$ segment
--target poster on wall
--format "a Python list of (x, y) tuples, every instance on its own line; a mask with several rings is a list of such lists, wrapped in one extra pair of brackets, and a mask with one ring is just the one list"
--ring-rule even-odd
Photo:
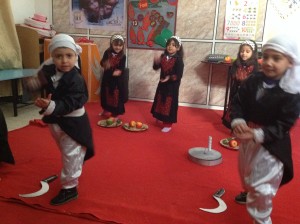
[(125, 31), (126, 19), (125, 12), (125, 0), (70, 0), (70, 24), (76, 28), (96, 29), (100, 29), (110, 31)]
[(282, 19), (286, 19), (291, 15), (295, 13), (299, 13), (300, 5), (300, 0), (284, 0), (286, 1), (271, 0), (270, 3), (273, 7), (275, 11)]
[(240, 40), (251, 39), (255, 40), (256, 28), (257, 24), (258, 6), (259, 0), (227, 0), (226, 9), (225, 21), (224, 28), (224, 39)]
[(176, 22), (177, 6), (178, 0), (128, 0), (127, 13), (127, 48), (148, 49), (164, 49), (168, 38), (175, 34), (176, 26)]

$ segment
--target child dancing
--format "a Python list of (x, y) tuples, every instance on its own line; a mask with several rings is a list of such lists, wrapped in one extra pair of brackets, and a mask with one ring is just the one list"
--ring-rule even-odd
[(79, 196), (77, 190), (78, 180), (81, 175), (84, 160), (91, 158), (94, 154), (92, 132), (87, 114), (83, 105), (88, 101), (88, 91), (83, 77), (76, 66), (78, 62), (79, 53), (81, 53), (81, 47), (75, 43), (71, 36), (64, 34), (59, 34), (53, 37), (49, 45), (49, 51), (51, 55), (50, 60), (46, 61), (39, 72), (38, 77), (27, 79), (25, 84), (29, 90), (33, 91), (44, 86), (48, 98), (37, 98), (34, 104), (42, 109), (40, 113), (44, 115), (42, 119), (49, 127), (52, 135), (60, 149), (63, 167), (60, 175), (61, 185), (60, 193), (50, 201), (50, 205), (60, 205), (75, 199)]
[(172, 124), (177, 122), (178, 102), (179, 93), (179, 89), (184, 68), (183, 55), (183, 49), (181, 41), (178, 36), (173, 36), (168, 39), (166, 44), (166, 48), (163, 54), (157, 57), (154, 57), (153, 69), (156, 70), (161, 69), (160, 74), (160, 79), (156, 91), (153, 104), (151, 110), (153, 117), (159, 121), (163, 122), (162, 132), (168, 132), (171, 130)]
[(120, 35), (112, 35), (110, 42), (110, 46), (104, 53), (100, 63), (104, 70), (101, 86), (100, 94), (101, 104), (103, 111), (100, 115), (107, 117), (113, 116), (114, 117), (125, 113), (125, 108), (124, 104), (125, 100), (124, 91), (125, 86), (123, 77), (122, 77), (125, 66), (126, 60), (126, 56), (124, 53), (124, 38)]
[(222, 122), (226, 127), (230, 129), (231, 128), (230, 123), (230, 118), (231, 102), (234, 96), (237, 92), (243, 80), (244, 80), (252, 73), (256, 73), (254, 72), (258, 71), (259, 65), (258, 67), (257, 46), (255, 42), (256, 41), (249, 40), (244, 40), (240, 45), (236, 60), (234, 61), (230, 70), (230, 73), (232, 82), (231, 82), (229, 98), (228, 103), (228, 107), (224, 108), (225, 112), (223, 118), (222, 117)]
[(300, 65), (300, 55), (297, 49), (297, 42), (287, 36), (280, 35), (271, 39), (264, 44), (262, 50), (263, 55), (262, 72), (257, 72), (246, 79), (242, 84), (234, 98), (232, 104), (232, 109), (230, 114), (232, 120), (231, 125), (234, 134), (241, 142), (239, 152), (239, 172), (244, 189), (248, 192), (246, 205), (249, 214), (254, 219), (254, 223), (265, 224), (271, 224), (272, 200), (275, 196), (280, 186), (289, 182), (293, 177), (293, 168), (291, 148), (290, 130), (298, 119), (300, 110)]

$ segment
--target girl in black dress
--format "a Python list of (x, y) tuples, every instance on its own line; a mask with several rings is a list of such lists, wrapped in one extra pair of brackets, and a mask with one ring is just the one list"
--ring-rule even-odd
[(109, 117), (111, 116), (116, 117), (125, 113), (125, 108), (124, 104), (125, 100), (124, 91), (125, 86), (124, 84), (123, 73), (125, 68), (126, 60), (126, 56), (124, 53), (124, 38), (120, 35), (112, 35), (110, 42), (110, 46), (104, 53), (100, 63), (104, 70), (101, 86), (100, 96), (101, 104), (103, 111), (99, 114), (105, 117)]
[(224, 117), (223, 115), (222, 121), (225, 126), (230, 129), (230, 113), (231, 103), (234, 96), (237, 92), (243, 80), (244, 80), (251, 74), (256, 72), (259, 68), (258, 63), (257, 50), (257, 46), (255, 42), (255, 41), (250, 40), (246, 40), (241, 43), (241, 44), (238, 51), (237, 58), (233, 63), (230, 70), (231, 79), (232, 81), (230, 87), (230, 91), (228, 103), (228, 107), (224, 108), (225, 112)]
[(179, 89), (184, 68), (183, 57), (183, 49), (182, 44), (180, 38), (176, 36), (173, 36), (167, 40), (165, 52), (160, 56), (154, 58), (153, 69), (156, 70), (161, 69), (160, 74), (160, 79), (156, 91), (154, 100), (151, 111), (153, 117), (162, 122), (163, 124), (162, 132), (168, 132), (171, 130), (172, 124), (177, 122), (178, 102), (179, 93)]

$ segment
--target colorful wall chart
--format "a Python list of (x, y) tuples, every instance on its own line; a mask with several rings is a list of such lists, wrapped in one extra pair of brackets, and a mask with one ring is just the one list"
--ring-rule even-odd
[(224, 39), (242, 40), (247, 39), (251, 39), (255, 40), (256, 29), (258, 9), (258, 0), (227, 0), (226, 9), (225, 21), (224, 30)]
[(128, 17), (127, 32), (127, 48), (154, 49), (161, 49), (165, 48), (165, 45), (168, 38), (175, 34), (176, 24), (176, 20), (177, 6), (178, 0), (129, 0), (127, 9), (128, 11), (127, 19)]

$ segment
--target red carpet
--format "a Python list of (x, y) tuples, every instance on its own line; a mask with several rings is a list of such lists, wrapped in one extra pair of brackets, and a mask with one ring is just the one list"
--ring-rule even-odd
[[(58, 193), (60, 186), (58, 179), (51, 183), (49, 192), (42, 196), (34, 198), (20, 198), (18, 194), (36, 191), (40, 187), (39, 180), (54, 174), (59, 174), (61, 166), (59, 152), (49, 132), (48, 128), (32, 125), (10, 132), (9, 139), (16, 161), (16, 166), (1, 164), (0, 169), (0, 214), (2, 218), (7, 217), (4, 223), (32, 223), (47, 221), (53, 223), (96, 223), (153, 224), (209, 224), (216, 223), (229, 224), (252, 223), (246, 211), (245, 206), (236, 204), (233, 199), (241, 190), (237, 169), (237, 158), (238, 152), (224, 148), (218, 143), (222, 138), (229, 137), (229, 130), (222, 126), (221, 121), (222, 112), (218, 111), (183, 107), (179, 107), (178, 122), (169, 133), (162, 133), (159, 127), (155, 126), (154, 121), (150, 113), (151, 103), (135, 101), (129, 101), (126, 105), (126, 114), (120, 118), (125, 122), (132, 120), (139, 120), (150, 125), (147, 131), (138, 133), (125, 131), (122, 127), (114, 128), (103, 128), (96, 125), (99, 118), (100, 106), (96, 103), (89, 103), (86, 107), (92, 124), (96, 153), (95, 157), (85, 163), (80, 182), (78, 199), (61, 206), (50, 206), (49, 201)], [(272, 218), (274, 223), (300, 223), (300, 204), (297, 200), (300, 196), (299, 184), (300, 176), (299, 170), (300, 160), (299, 145), (300, 124), (293, 129), (292, 136), (294, 157), (295, 177), (291, 183), (281, 188), (274, 201), (274, 207)], [(220, 165), (210, 167), (201, 165), (191, 162), (188, 158), (188, 150), (193, 147), (208, 147), (208, 136), (212, 136), (212, 148), (222, 153), (223, 161)], [(205, 213), (198, 208), (214, 208), (218, 204), (211, 195), (222, 186), (227, 191), (222, 198), (228, 207), (225, 212), (218, 214)], [(7, 215), (11, 211), (15, 211), (15, 215)]]

